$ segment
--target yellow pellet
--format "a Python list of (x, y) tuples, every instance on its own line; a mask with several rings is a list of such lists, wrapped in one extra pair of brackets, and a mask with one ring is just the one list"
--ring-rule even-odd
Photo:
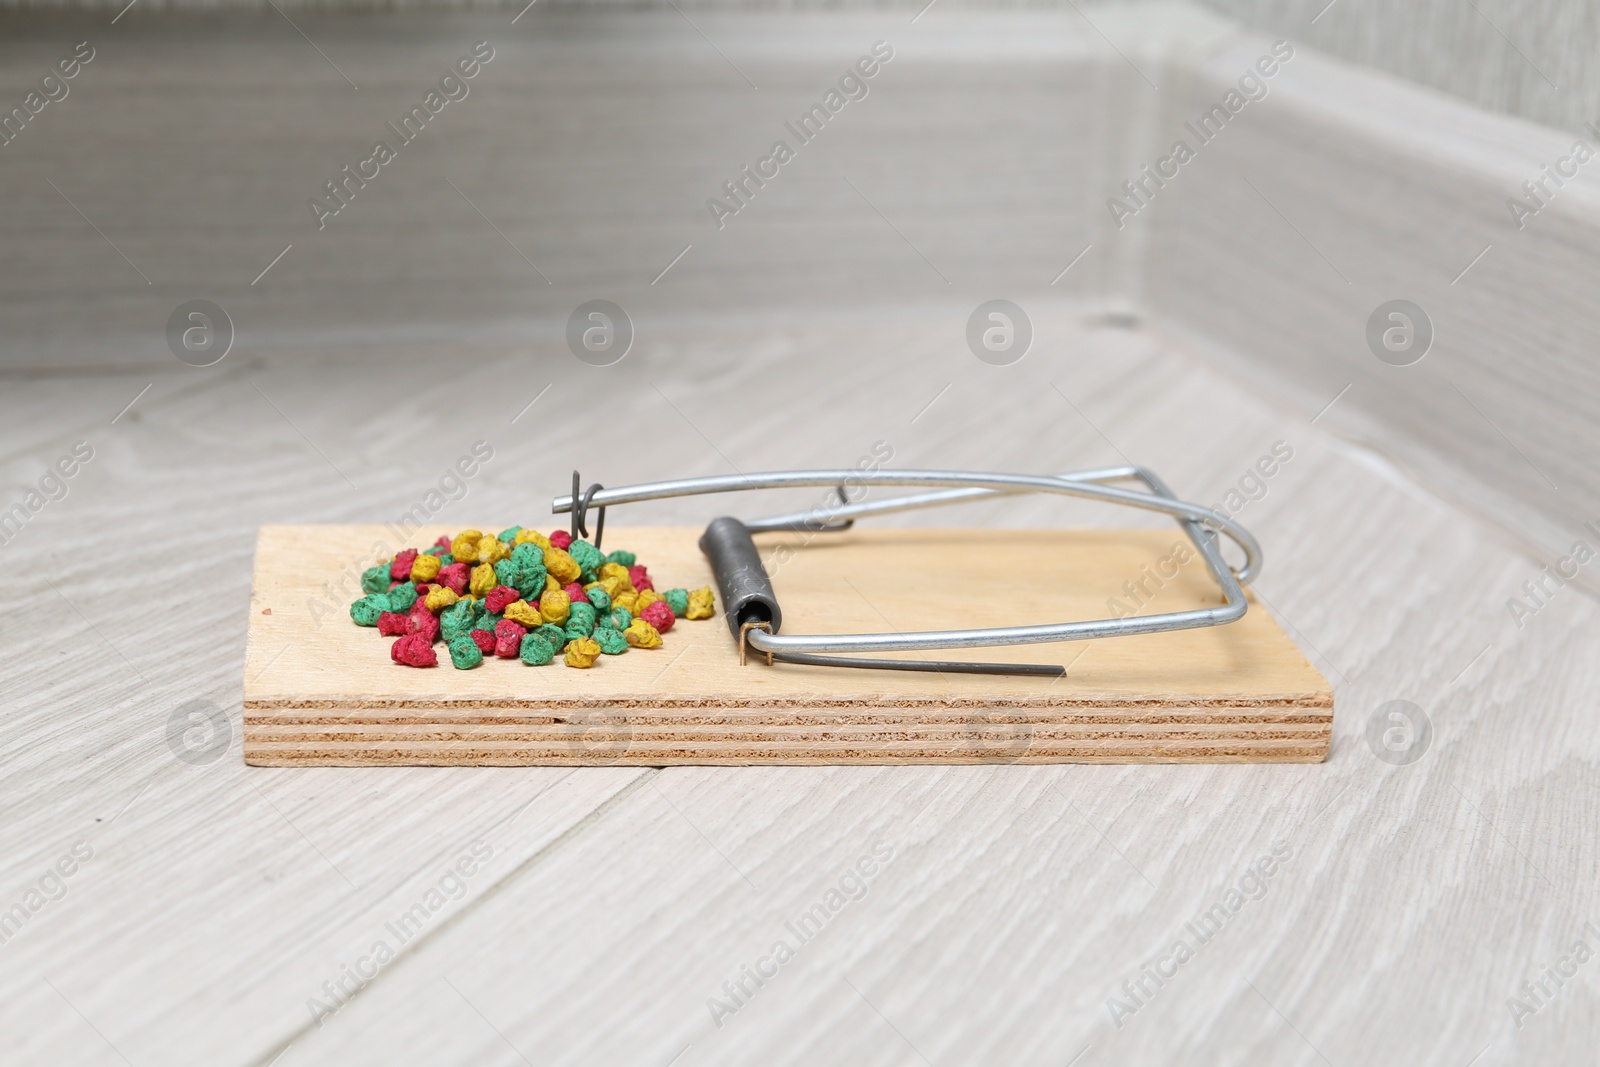
[(477, 546), (483, 535), (481, 531), (473, 529), (461, 532), (451, 541), (451, 555), (456, 561), (469, 562), (476, 560)]
[(411, 580), (415, 582), (428, 582), (436, 577), (441, 567), (440, 559), (434, 555), (423, 554), (416, 557), (413, 562), (410, 573)]
[(425, 605), (429, 611), (437, 615), (446, 608), (454, 604), (460, 599), (456, 593), (447, 586), (439, 585), (430, 589), (425, 598)]
[(612, 597), (612, 606), (625, 608), (632, 614), (637, 614), (638, 608), (638, 594), (631, 591), (621, 592)]
[(482, 597), (498, 585), (498, 578), (491, 563), (481, 563), (470, 571), (469, 591), (476, 597)]
[(544, 560), (549, 576), (556, 578), (563, 586), (576, 580), (581, 572), (581, 567), (570, 554), (563, 550), (552, 547), (544, 550)]
[(526, 543), (532, 543), (543, 549), (547, 549), (551, 547), (549, 540), (546, 536), (532, 529), (524, 528), (516, 534), (513, 544), (518, 545)]
[(706, 586), (689, 592), (686, 618), (693, 620), (700, 620), (712, 618), (714, 613), (714, 598), (710, 587)]
[(474, 557), (481, 564), (490, 564), (509, 557), (512, 550), (495, 536), (485, 536), (479, 539)]
[(661, 636), (654, 626), (642, 619), (634, 619), (624, 632), (625, 639), (630, 646), (637, 648), (653, 648), (660, 647), (663, 643)]
[(508, 605), (503, 613), (503, 617), (518, 623), (530, 629), (536, 628), (546, 621), (539, 608), (530, 604), (525, 600), (518, 600)]
[(570, 599), (566, 593), (559, 589), (547, 589), (540, 598), (539, 609), (543, 621), (560, 625), (564, 625), (570, 614)]
[(653, 590), (641, 590), (636, 595), (637, 612), (642, 612), (649, 604), (660, 601), (665, 599), (662, 595)]
[(626, 567), (614, 562), (606, 562), (599, 567), (598, 572), (601, 579), (612, 578), (618, 580), (619, 590), (631, 591), (633, 587)]
[(590, 637), (579, 637), (568, 642), (565, 650), (564, 661), (568, 667), (587, 668), (592, 667), (601, 653), (600, 645)]

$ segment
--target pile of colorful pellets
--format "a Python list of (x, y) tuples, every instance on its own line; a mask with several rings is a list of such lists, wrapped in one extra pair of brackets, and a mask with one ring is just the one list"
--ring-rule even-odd
[(511, 527), (493, 536), (469, 529), (424, 551), (408, 549), (362, 573), (363, 596), (350, 605), (353, 621), (395, 638), (390, 657), (402, 666), (431, 667), (439, 662), (433, 643), (443, 639), (453, 665), (460, 670), (476, 667), (490, 654), (532, 665), (549, 664), (559, 653), (568, 667), (591, 668), (602, 654), (617, 655), (632, 648), (658, 648), (678, 617), (699, 621), (714, 616), (712, 589), (656, 591), (647, 572), (630, 551), (601, 552), (595, 546), (560, 529), (546, 536), (528, 528)]

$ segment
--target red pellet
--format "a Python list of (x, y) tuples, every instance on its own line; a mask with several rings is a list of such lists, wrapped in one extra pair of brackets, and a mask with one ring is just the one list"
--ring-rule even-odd
[(418, 554), (416, 549), (405, 549), (399, 553), (390, 565), (390, 577), (396, 581), (404, 581), (409, 577), (412, 563)]
[(637, 564), (628, 568), (630, 581), (636, 591), (653, 590), (653, 584), (644, 565)]
[(670, 629), (674, 623), (676, 617), (665, 601), (656, 601), (646, 606), (640, 613), (640, 618), (649, 623), (658, 631), (664, 633)]
[(417, 583), (416, 586), (419, 598), (425, 597), (427, 593), (433, 586), (428, 583)]
[(377, 627), (381, 636), (402, 636), (411, 632), (411, 621), (408, 615), (392, 612), (384, 612), (379, 616)]
[(438, 635), (440, 625), (438, 619), (427, 608), (423, 600), (419, 599), (413, 606), (409, 615), (411, 632), (424, 634), (430, 642)]
[(452, 549), (452, 542), (450, 537), (446, 535), (439, 538), (432, 547), (440, 548), (448, 552)]
[(521, 639), (527, 632), (525, 627), (511, 619), (502, 619), (495, 625), (495, 655), (504, 658), (517, 658), (520, 652)]
[(568, 595), (570, 602), (581, 602), (588, 603), (590, 602), (581, 584), (576, 583), (571, 583), (564, 587), (564, 591)]
[(485, 656), (494, 654), (496, 646), (496, 637), (489, 630), (474, 629), (468, 634)]
[(456, 562), (441, 568), (436, 578), (436, 584), (441, 584), (450, 588), (459, 595), (465, 592), (469, 583), (470, 572), (466, 562)]
[(437, 665), (437, 657), (430, 640), (420, 633), (414, 633), (397, 639), (391, 649), (391, 657), (395, 662), (414, 667), (429, 667)]
[(507, 606), (511, 603), (522, 598), (521, 594), (515, 589), (505, 586), (496, 586), (485, 595), (485, 603), (490, 613), (497, 614), (502, 614)]
[(572, 538), (570, 532), (566, 530), (555, 530), (549, 536), (549, 540), (553, 546), (564, 551), (571, 546)]

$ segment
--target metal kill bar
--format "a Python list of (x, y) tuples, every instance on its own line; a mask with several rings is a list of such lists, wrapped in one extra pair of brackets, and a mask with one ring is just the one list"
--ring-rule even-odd
[[(1249, 607), (1240, 584), (1260, 573), (1261, 548), (1249, 532), (1222, 513), (1177, 499), (1154, 472), (1132, 466), (1051, 476), (942, 471), (879, 471), (869, 474), (857, 469), (795, 471), (685, 479), (597, 490), (578, 498), (580, 509), (683, 496), (767, 488), (834, 487), (850, 483), (941, 488), (947, 490), (829, 509), (827, 521), (817, 520), (814, 510), (749, 523), (749, 530), (826, 530), (831, 523), (861, 515), (900, 511), (998, 494), (1039, 491), (1106, 501), (1172, 515), (1193, 542), (1224, 595), (1220, 607), (1133, 617), (1029, 626), (885, 634), (781, 635), (751, 628), (746, 636), (751, 647), (768, 654), (907, 651), (1055, 642), (1141, 634), (1225, 624), (1241, 618)], [(1208, 526), (1225, 534), (1239, 546), (1247, 559), (1236, 575), (1223, 559)], [(1146, 494), (1103, 484), (1115, 480), (1141, 480), (1151, 491)], [(573, 510), (575, 495), (554, 498), (551, 511), (558, 514)]]

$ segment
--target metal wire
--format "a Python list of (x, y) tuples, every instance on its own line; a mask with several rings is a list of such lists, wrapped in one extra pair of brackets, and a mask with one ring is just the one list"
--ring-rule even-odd
[[(577, 501), (576, 505), (570, 509), (573, 516), (570, 532), (573, 539), (588, 537), (587, 514), (595, 495), (604, 488), (600, 483), (593, 483), (580, 497), (577, 490), (581, 482), (579, 471), (573, 470), (573, 499)], [(597, 550), (602, 546), (606, 507), (602, 505), (597, 508), (597, 520), (596, 531), (592, 542)]]
[[(1262, 565), (1261, 547), (1247, 530), (1220, 512), (1176, 498), (1156, 474), (1144, 468), (1129, 466), (1046, 476), (974, 472), (885, 470), (866, 472), (855, 469), (791, 471), (685, 479), (577, 493), (553, 499), (552, 513), (664, 498), (755, 489), (837, 486), (842, 503), (819, 518), (818, 509), (747, 522), (750, 531), (830, 532), (865, 515), (890, 513), (994, 496), (1030, 492), (1048, 492), (1110, 502), (1171, 515), (1189, 537), (1224, 595), (1221, 606), (1142, 616), (1027, 626), (899, 633), (824, 635), (771, 634), (757, 629), (747, 635), (751, 648), (774, 655), (929, 650), (1056, 642), (1142, 634), (1226, 624), (1243, 617), (1249, 606), (1241, 585), (1255, 579)], [(845, 503), (844, 485), (852, 483), (891, 486), (938, 487), (937, 491), (856, 504)], [(1244, 553), (1244, 563), (1236, 571), (1221, 556), (1216, 533), (1225, 534)], [(1106, 482), (1142, 481), (1149, 493), (1113, 487)]]

